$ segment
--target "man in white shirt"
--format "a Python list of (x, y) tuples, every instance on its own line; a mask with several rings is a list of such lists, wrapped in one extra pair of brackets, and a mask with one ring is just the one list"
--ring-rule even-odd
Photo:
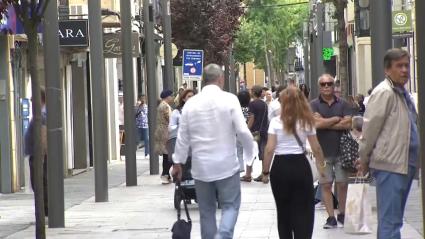
[[(180, 181), (182, 172), (181, 164), (185, 164), (190, 147), (192, 155), (192, 175), (195, 180), (196, 195), (199, 206), (202, 239), (229, 239), (233, 238), (234, 229), (240, 208), (241, 194), (239, 175), (240, 168), (236, 153), (236, 138), (241, 142), (246, 158), (253, 158), (254, 152), (253, 138), (244, 119), (239, 101), (235, 95), (222, 91), (224, 84), (224, 74), (220, 66), (213, 64), (208, 64), (204, 70), (204, 87), (200, 93), (192, 97), (183, 107), (173, 161), (174, 161), (173, 174)], [(222, 208), (221, 221), (217, 230), (216, 217), (216, 206), (217, 199)]]
[(271, 119), (275, 117), (280, 115), (281, 111), (281, 105), (279, 100), (280, 92), (284, 90), (287, 87), (282, 85), (283, 86), (279, 86), (276, 91), (276, 98), (269, 104), (268, 113), (268, 119), (270, 123)]

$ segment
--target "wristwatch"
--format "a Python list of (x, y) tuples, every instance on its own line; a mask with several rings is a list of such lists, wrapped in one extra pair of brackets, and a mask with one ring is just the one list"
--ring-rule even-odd
[(262, 172), (263, 175), (268, 176), (270, 173), (271, 172)]

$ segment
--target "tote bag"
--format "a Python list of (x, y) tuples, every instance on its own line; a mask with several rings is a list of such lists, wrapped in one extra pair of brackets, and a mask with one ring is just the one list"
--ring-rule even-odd
[[(171, 230), (172, 232), (172, 239), (190, 239), (191, 230), (192, 228), (192, 224), (190, 216), (188, 211), (187, 204), (185, 200), (182, 200), (183, 202), (186, 214), (187, 220), (181, 219), (181, 210), (180, 205), (178, 206), (177, 211), (177, 220), (173, 225)], [(183, 190), (181, 189), (180, 182), (176, 182), (176, 183), (178, 187), (178, 191), (182, 194), (182, 198), (185, 198), (183, 194)]]
[(372, 232), (371, 224), (372, 218), (372, 208), (370, 203), (367, 197), (367, 192), (370, 184), (362, 182), (358, 183), (356, 183), (348, 185), (345, 213), (344, 231), (347, 233), (356, 234), (367, 234)]

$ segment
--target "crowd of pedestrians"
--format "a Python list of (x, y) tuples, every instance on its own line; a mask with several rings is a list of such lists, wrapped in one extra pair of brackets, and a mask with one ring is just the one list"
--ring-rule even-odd
[[(161, 180), (164, 184), (171, 182), (170, 167), (175, 180), (181, 179), (182, 167), (190, 156), (192, 165), (191, 173), (195, 181), (196, 195), (199, 206), (202, 238), (208, 239), (221, 238), (232, 238), (240, 206), (241, 197), (240, 184), (255, 181), (270, 184), (276, 203), (279, 238), (312, 238), (313, 232), (315, 203), (321, 201), (329, 215), (324, 220), (323, 228), (332, 229), (345, 224), (345, 208), (349, 178), (364, 175), (372, 169), (371, 175), (376, 179), (378, 219), (378, 239), (399, 238), (404, 209), (412, 180), (418, 168), (418, 155), (419, 139), (416, 125), (417, 113), (410, 94), (404, 87), (409, 75), (409, 53), (399, 49), (391, 49), (384, 58), (386, 79), (374, 89), (369, 91), (367, 97), (361, 94), (342, 99), (338, 82), (328, 73), (318, 78), (319, 96), (311, 100), (311, 93), (306, 84), (297, 85), (292, 81), (286, 86), (279, 86), (270, 90), (261, 86), (254, 86), (249, 90), (242, 90), (235, 96), (222, 90), (224, 85), (224, 73), (218, 65), (212, 64), (205, 67), (202, 92), (198, 93), (182, 86), (174, 100), (172, 91), (166, 90), (162, 91), (157, 113), (157, 128), (155, 132), (155, 152), (162, 155), (163, 169)], [(349, 133), (360, 146), (359, 156), (356, 162), (357, 172), (349, 171), (341, 162), (341, 137)], [(147, 133), (147, 108), (142, 97), (137, 110), (137, 122), (141, 140), (145, 140), (145, 155), (150, 154), (146, 147)], [(217, 200), (223, 210), (221, 220), (217, 225), (215, 215)], [(255, 158), (261, 162), (261, 175), (252, 175), (254, 165)], [(311, 164), (319, 172), (318, 187), (314, 188)], [(311, 163), (307, 153), (308, 148), (313, 152), (315, 164)]]

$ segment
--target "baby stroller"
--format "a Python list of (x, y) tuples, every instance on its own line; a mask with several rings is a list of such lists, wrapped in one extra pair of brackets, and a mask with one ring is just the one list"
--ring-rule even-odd
[[(182, 178), (180, 184), (181, 185), (175, 184), (174, 201), (174, 208), (177, 209), (179, 208), (182, 200), (186, 200), (184, 201), (188, 204), (191, 204), (191, 200), (193, 200), (197, 202), (196, 196), (195, 185), (194, 179), (192, 178), (191, 171), (191, 157), (188, 157), (186, 164), (182, 165)], [(179, 187), (181, 188), (183, 193), (178, 192)]]

